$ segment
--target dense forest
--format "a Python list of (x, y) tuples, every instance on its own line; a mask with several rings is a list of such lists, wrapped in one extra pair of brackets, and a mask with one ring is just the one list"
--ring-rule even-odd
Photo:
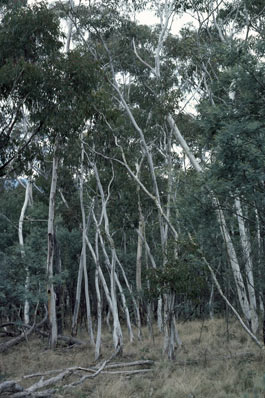
[[(265, 280), (264, 274), (265, 234), (265, 63), (265, 8), (262, 0), (194, 0), (136, 1), (124, 0), (33, 2), (22, 0), (0, 0), (0, 321), (0, 332), (4, 338), (0, 345), (0, 352), (5, 352), (37, 331), (47, 337), (47, 345), (54, 350), (62, 339), (70, 344), (80, 344), (79, 331), (84, 328), (97, 361), (103, 349), (102, 331), (107, 326), (114, 353), (122, 354), (125, 340), (136, 343), (141, 341), (143, 328), (147, 328), (150, 338), (158, 329), (163, 337), (162, 351), (168, 360), (174, 360), (183, 339), (178, 327), (179, 320), (215, 319), (232, 314), (255, 344), (263, 350), (265, 338), (263, 332)], [(140, 24), (137, 17), (147, 11), (157, 23)], [(18, 327), (21, 333), (11, 336)]]

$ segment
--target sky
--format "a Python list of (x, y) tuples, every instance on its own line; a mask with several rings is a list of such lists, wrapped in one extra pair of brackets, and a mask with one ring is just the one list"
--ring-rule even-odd
[[(159, 18), (154, 15), (154, 12), (150, 11), (143, 11), (137, 15), (136, 19), (140, 24), (147, 25), (154, 25), (159, 23)], [(178, 34), (179, 30), (187, 23), (194, 21), (191, 16), (190, 16), (186, 14), (182, 16), (176, 16), (172, 25), (171, 33), (174, 34)], [(40, 2), (43, 0), (28, 0), (28, 4), (31, 4)], [(48, 0), (48, 2), (51, 2), (55, 0), (53, 0)]]

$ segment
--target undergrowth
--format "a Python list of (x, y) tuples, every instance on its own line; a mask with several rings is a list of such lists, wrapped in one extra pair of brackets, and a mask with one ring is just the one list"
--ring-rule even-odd
[[(162, 355), (163, 337), (155, 329), (154, 340), (149, 338), (147, 328), (143, 329), (143, 341), (126, 342), (126, 330), (123, 357), (117, 360), (128, 362), (143, 359), (151, 359), (155, 361), (152, 373), (127, 376), (102, 374), (94, 379), (89, 379), (83, 384), (66, 392), (59, 391), (55, 397), (78, 398), (177, 398), (265, 398), (265, 378), (264, 355), (252, 342), (237, 323), (231, 321), (228, 325), (222, 318), (208, 321), (194, 321), (178, 324), (178, 330), (183, 342), (183, 347), (176, 352), (176, 361), (170, 362)], [(72, 348), (60, 345), (55, 351), (47, 350), (47, 341), (37, 337), (31, 337), (28, 342), (23, 343), (1, 356), (0, 361), (0, 381), (20, 378), (26, 374), (75, 366), (89, 367), (95, 364), (93, 360), (94, 350), (89, 344), (81, 348), (77, 346)], [(105, 329), (103, 336), (102, 360), (109, 357), (112, 351), (112, 338), (110, 333)], [(86, 333), (83, 329), (78, 335), (79, 339), (88, 340)]]

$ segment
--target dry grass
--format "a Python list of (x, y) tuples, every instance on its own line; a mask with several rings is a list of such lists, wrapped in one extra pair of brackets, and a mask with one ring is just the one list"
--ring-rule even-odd
[[(183, 341), (183, 348), (178, 352), (176, 361), (169, 363), (162, 355), (163, 340), (159, 333), (155, 332), (154, 342), (148, 338), (147, 330), (143, 329), (143, 341), (132, 344), (125, 342), (123, 361), (131, 361), (143, 359), (155, 359), (156, 364), (152, 373), (144, 375), (125, 376), (115, 375), (100, 375), (93, 380), (88, 380), (82, 385), (66, 393), (57, 394), (58, 397), (77, 398), (145, 398), (149, 397), (158, 398), (221, 398), (225, 397), (234, 398), (265, 398), (264, 364), (265, 360), (259, 350), (249, 339), (237, 323), (231, 321), (227, 331), (227, 326), (223, 320), (217, 319), (213, 321), (193, 321), (179, 325), (179, 333)], [(28, 343), (24, 342), (0, 358), (0, 373), (4, 379), (20, 378), (24, 375), (40, 371), (77, 366), (87, 367), (93, 364), (94, 353), (92, 347), (80, 348), (68, 348), (61, 346), (53, 352), (47, 349), (47, 341), (33, 336)], [(103, 339), (103, 358), (109, 357), (112, 349), (112, 335), (105, 332)], [(86, 334), (83, 332), (77, 337), (87, 339)]]

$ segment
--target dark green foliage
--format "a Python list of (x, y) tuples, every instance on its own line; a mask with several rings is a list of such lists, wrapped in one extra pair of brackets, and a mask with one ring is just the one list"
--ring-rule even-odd
[(187, 241), (174, 243), (178, 249), (177, 258), (169, 260), (163, 268), (147, 271), (147, 276), (150, 282), (150, 289), (151, 295), (158, 297), (163, 294), (172, 291), (177, 295), (178, 301), (182, 303), (189, 300), (195, 305), (201, 303), (204, 297), (209, 294), (206, 280), (207, 272), (201, 259), (201, 255), (192, 244)]

